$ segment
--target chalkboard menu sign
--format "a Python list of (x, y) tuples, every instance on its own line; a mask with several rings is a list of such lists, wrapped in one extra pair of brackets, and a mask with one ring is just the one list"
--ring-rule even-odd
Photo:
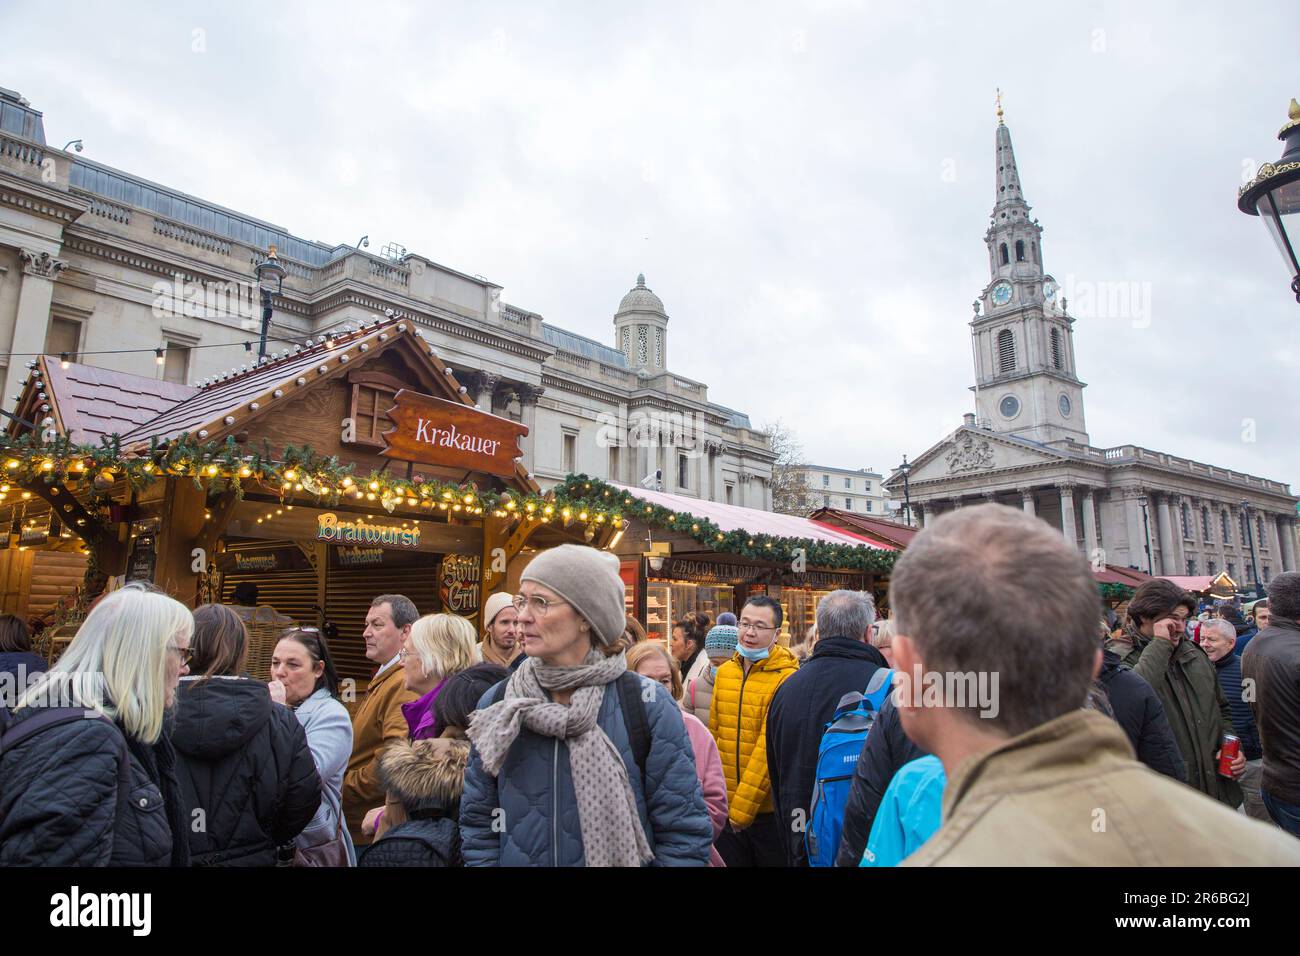
[(132, 533), (133, 537), (132, 548), (125, 576), (126, 581), (142, 581), (153, 582), (157, 559), (157, 535), (160, 525), (158, 517), (132, 523)]

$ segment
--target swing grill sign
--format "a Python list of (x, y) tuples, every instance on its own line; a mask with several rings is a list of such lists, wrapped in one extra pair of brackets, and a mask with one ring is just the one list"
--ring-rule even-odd
[(518, 440), (529, 432), (527, 426), (462, 404), (403, 389), (392, 397), (396, 404), (387, 415), (394, 427), (382, 434), (387, 444), (380, 454), (386, 457), (449, 468), (476, 471), (503, 477), (514, 477), (521, 454)]

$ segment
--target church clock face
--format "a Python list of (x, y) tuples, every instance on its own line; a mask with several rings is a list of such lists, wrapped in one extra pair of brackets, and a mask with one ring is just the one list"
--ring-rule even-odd
[(1071, 402), (1067, 395), (1061, 394), (1058, 399), (1058, 406), (1062, 416), (1069, 418), (1072, 408)]
[(1012, 288), (1010, 284), (1006, 282), (1001, 282), (994, 286), (991, 292), (991, 298), (993, 303), (998, 306), (1006, 305), (1010, 301), (1012, 293)]
[(1021, 406), (1018, 398), (1013, 395), (1007, 395), (999, 402), (999, 411), (1006, 419), (1013, 419), (1018, 415)]

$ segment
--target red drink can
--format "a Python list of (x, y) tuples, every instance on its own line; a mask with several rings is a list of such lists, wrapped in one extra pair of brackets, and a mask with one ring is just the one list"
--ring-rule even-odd
[(1219, 776), (1232, 777), (1231, 765), (1240, 752), (1240, 739), (1232, 734), (1225, 734), (1222, 741), (1218, 770)]

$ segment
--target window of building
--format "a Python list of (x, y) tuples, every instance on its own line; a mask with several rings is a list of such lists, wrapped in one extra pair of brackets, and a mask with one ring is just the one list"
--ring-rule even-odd
[(1231, 545), (1231, 531), (1229, 521), (1228, 512), (1225, 510), (1221, 512), (1221, 527), (1223, 544), (1227, 545)]
[(1250, 533), (1245, 512), (1241, 511), (1239, 514), (1239, 529), (1240, 533), (1239, 538), (1243, 546), (1249, 545)]
[(845, 497), (845, 510), (853, 510), (853, 504), (851, 498)]
[(621, 480), (620, 469), (620, 465), (619, 446), (613, 444), (609, 449), (608, 475), (611, 480), (617, 481)]
[(822, 488), (828, 488), (829, 486), (830, 479), (829, 475), (822, 475)]
[(866, 492), (870, 493), (871, 489), (871, 483), (869, 479), (864, 481), (864, 488)]
[(655, 332), (655, 366), (661, 368), (664, 366), (663, 351), (663, 329), (656, 327)]
[(76, 320), (60, 317), (52, 317), (47, 332), (45, 347), (45, 354), (58, 357), (67, 352), (69, 361), (77, 361), (81, 341), (82, 323)]
[(999, 357), (999, 374), (1011, 373), (1016, 368), (1015, 346), (1013, 334), (1010, 329), (1003, 329), (998, 333), (997, 342)]
[(852, 486), (850, 478), (846, 477), (843, 480), (845, 490), (851, 490)]
[(1196, 576), (1196, 561), (1188, 559), (1186, 563), (1186, 574), (1189, 576)]
[(1261, 516), (1257, 516), (1256, 521), (1256, 525), (1258, 545), (1265, 548), (1264, 530), (1262, 518)]
[(1267, 584), (1269, 580), (1270, 574), (1270, 567), (1266, 565), (1263, 568), (1263, 583)]
[(191, 348), (184, 344), (168, 341), (165, 346), (164, 359), (164, 379), (168, 382), (182, 384), (187, 383), (191, 354)]
[(1248, 582), (1254, 580), (1253, 564), (1247, 561), (1245, 568), (1245, 580)]
[(1234, 562), (1228, 562), (1226, 568), (1228, 576), (1235, 581), (1236, 579), (1236, 570)]
[(1050, 334), (1050, 342), (1053, 365), (1058, 370), (1063, 368), (1063, 364), (1060, 332), (1057, 328), (1052, 328)]
[(689, 469), (688, 459), (686, 455), (679, 453), (677, 465), (678, 465), (678, 488), (690, 490)]
[(1002, 265), (1009, 264), (1008, 246), (1003, 242), (1000, 246), (1000, 261)]
[(831, 505), (831, 499), (829, 495), (823, 495), (823, 507), (829, 508)]
[(733, 503), (733, 493), (734, 485), (729, 483), (724, 485), (725, 491), (725, 501), (728, 505)]
[(1187, 502), (1182, 502), (1180, 510), (1181, 524), (1182, 534), (1185, 540), (1191, 538), (1189, 518), (1190, 511)]
[(873, 502), (870, 500), (866, 500), (866, 511), (871, 512), (873, 511)]
[(1017, 240), (1015, 244), (1016, 261), (1021, 262), (1025, 261), (1025, 248), (1023, 240)]
[(1209, 514), (1208, 507), (1203, 506), (1201, 510), (1201, 514), (1203, 538), (1207, 544), (1211, 541), (1210, 519)]
[(1217, 563), (1213, 560), (1208, 560), (1207, 573), (1212, 576), (1217, 575)]
[(576, 455), (577, 434), (564, 429), (562, 439), (562, 470), (567, 474), (572, 474), (577, 472)]
[(637, 325), (637, 364), (643, 366), (647, 364), (648, 358), (648, 327), (645, 325)]

